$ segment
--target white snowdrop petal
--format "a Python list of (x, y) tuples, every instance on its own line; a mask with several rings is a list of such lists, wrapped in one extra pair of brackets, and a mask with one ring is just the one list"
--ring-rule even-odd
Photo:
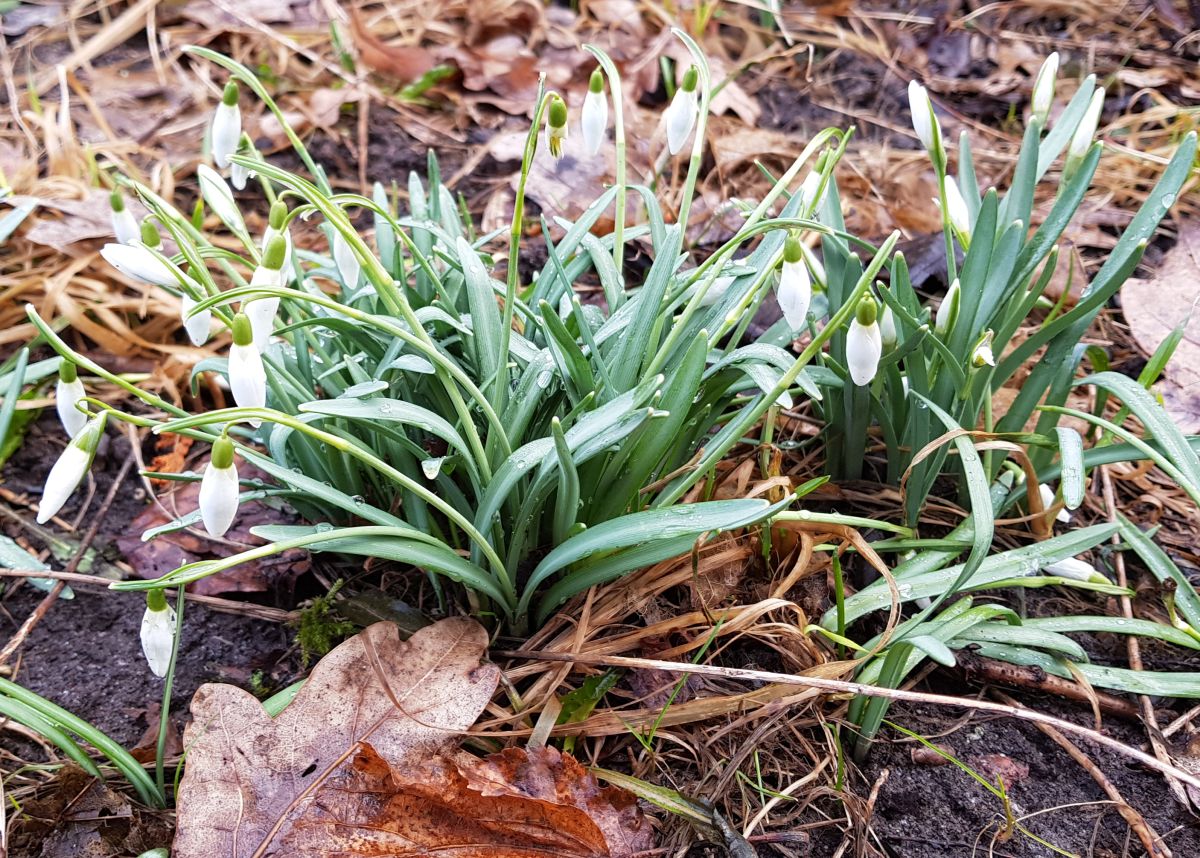
[(246, 231), (245, 224), (229, 187), (221, 175), (206, 165), (200, 164), (197, 168), (197, 176), (202, 196), (206, 204), (228, 228), (235, 232), (242, 233)]
[(174, 609), (168, 606), (164, 609), (157, 611), (147, 608), (143, 616), (140, 632), (141, 645), (151, 671), (158, 677), (164, 677), (169, 667), (173, 647), (176, 616)]
[(113, 231), (118, 243), (128, 245), (140, 240), (140, 229), (136, 219), (127, 206), (120, 211), (111, 211)]
[(199, 495), (199, 506), (202, 521), (207, 532), (214, 537), (221, 537), (228, 531), (236, 515), (238, 507), (239, 483), (235, 465), (223, 468), (214, 467), (211, 463), (206, 466), (202, 479)]
[(166, 286), (177, 285), (178, 280), (173, 270), (164, 262), (141, 244), (131, 245), (108, 243), (101, 250), (101, 254), (106, 261), (123, 274), (153, 285)]
[(691, 134), (696, 121), (697, 107), (697, 97), (695, 91), (689, 92), (680, 87), (676, 92), (666, 112), (666, 125), (668, 148), (672, 155), (678, 154)]
[(608, 118), (608, 105), (606, 95), (602, 92), (589, 91), (585, 97), (581, 111), (581, 129), (585, 150), (590, 155), (596, 155), (604, 141)]
[(361, 268), (360, 263), (353, 250), (340, 232), (335, 232), (332, 251), (336, 266), (345, 286), (350, 289), (357, 285)]
[(241, 134), (241, 121), (240, 110), (237, 105), (228, 105), (222, 102), (215, 111), (211, 128), (210, 141), (214, 163), (222, 170), (230, 165), (229, 156), (235, 153)]
[(971, 233), (971, 228), (969, 211), (965, 200), (956, 181), (950, 177), (946, 177), (946, 194), (948, 218), (953, 228), (964, 236), (969, 237)]
[(784, 317), (792, 331), (801, 331), (806, 324), (808, 311), (811, 303), (812, 293), (811, 279), (804, 260), (794, 262), (784, 261), (781, 272), (777, 300)]
[(210, 333), (212, 316), (210, 310), (204, 310), (189, 317), (188, 314), (198, 302), (184, 293), (181, 297), (181, 316), (187, 335), (194, 346), (200, 346), (207, 342)]
[(910, 81), (908, 88), (908, 94), (912, 119), (914, 130), (924, 147), (932, 152), (935, 146), (935, 136), (931, 103), (926, 88), (915, 81)]
[(1097, 576), (1104, 577), (1091, 565), (1074, 557), (1070, 557), (1044, 566), (1042, 570), (1045, 574), (1081, 581), (1096, 580)]
[(83, 383), (77, 378), (71, 382), (65, 382), (60, 378), (56, 385), (56, 410), (62, 424), (68, 436), (72, 438), (81, 430), (88, 420), (88, 416), (76, 407), (76, 403), (85, 397), (86, 393)]
[(52, 467), (44, 486), (37, 516), (38, 524), (44, 523), (57, 514), (82, 481), (87, 472), (91, 459), (90, 453), (73, 444), (69, 444)]
[(846, 347), (846, 358), (848, 370), (854, 385), (863, 386), (870, 384), (875, 377), (882, 354), (882, 340), (878, 323), (864, 325), (854, 318), (847, 334)]
[[(266, 379), (260, 353), (252, 344), (243, 346), (235, 344), (230, 347), (228, 363), (228, 374), (230, 389), (238, 406), (248, 408), (260, 408), (265, 406), (266, 398)], [(257, 425), (262, 421), (252, 421), (252, 425)]]

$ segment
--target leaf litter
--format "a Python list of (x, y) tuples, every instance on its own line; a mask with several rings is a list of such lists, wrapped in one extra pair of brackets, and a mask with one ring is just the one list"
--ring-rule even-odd
[(291, 704), (273, 720), (254, 696), (234, 686), (209, 683), (196, 692), (184, 741), (189, 757), (178, 799), (178, 825), (173, 854), (176, 858), (247, 857), (275, 854), (389, 856), (439, 854), (465, 858), (534, 858), (538, 856), (628, 856), (651, 847), (651, 828), (630, 793), (600, 786), (582, 764), (552, 748), (508, 749), (481, 759), (459, 749), (461, 739), (488, 704), (499, 683), (499, 668), (485, 661), (488, 637), (482, 626), (467, 618), (449, 618), (420, 630), (404, 642), (391, 622), (376, 623), (337, 647), (318, 664)]

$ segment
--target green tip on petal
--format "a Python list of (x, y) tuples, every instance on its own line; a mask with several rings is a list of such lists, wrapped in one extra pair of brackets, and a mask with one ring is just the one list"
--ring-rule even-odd
[(125, 210), (125, 202), (123, 196), (119, 190), (114, 188), (110, 194), (110, 206), (113, 212), (121, 212)]
[(785, 241), (784, 252), (784, 260), (789, 263), (795, 263), (800, 261), (803, 257), (803, 252), (799, 236), (795, 233), (789, 233)]
[(267, 268), (273, 270), (280, 270), (283, 265), (286, 254), (286, 241), (283, 235), (274, 235), (269, 243), (263, 256), (263, 265)]
[(239, 346), (250, 346), (253, 342), (253, 331), (251, 323), (248, 317), (243, 312), (239, 312), (234, 317), (232, 321), (232, 330), (233, 342)]
[(214, 468), (223, 469), (229, 468), (233, 463), (234, 455), (234, 444), (227, 435), (223, 434), (213, 443), (210, 461)]
[(167, 610), (167, 601), (163, 589), (148, 590), (146, 596), (147, 608), (151, 611), (157, 613)]
[(603, 93), (603, 74), (601, 69), (598, 66), (591, 74), (589, 82), (589, 91), (596, 93)]
[(681, 89), (686, 92), (694, 92), (698, 83), (698, 71), (695, 66), (691, 66), (684, 75), (681, 84)]
[(59, 367), (59, 376), (62, 381), (66, 383), (74, 383), (77, 379), (77, 366), (71, 361), (62, 358)]
[(158, 230), (152, 222), (149, 216), (142, 221), (140, 228), (141, 238), (141, 243), (147, 247), (158, 247), (161, 242), (160, 236)]
[(269, 214), (269, 224), (275, 231), (282, 231), (288, 212), (287, 205), (281, 200), (277, 199), (271, 206)]
[(107, 411), (102, 411), (89, 420), (73, 439), (70, 443), (89, 454), (94, 455), (103, 437), (108, 415)]
[(552, 128), (563, 128), (567, 125), (568, 117), (567, 107), (562, 98), (557, 95), (553, 97), (549, 106), (549, 122)]
[(238, 84), (234, 81), (229, 81), (225, 86), (222, 97), (222, 103), (231, 107), (237, 105), (239, 97), (239, 89)]
[(873, 297), (866, 295), (860, 301), (856, 309), (856, 317), (860, 325), (868, 326), (876, 322), (878, 310), (876, 303)]

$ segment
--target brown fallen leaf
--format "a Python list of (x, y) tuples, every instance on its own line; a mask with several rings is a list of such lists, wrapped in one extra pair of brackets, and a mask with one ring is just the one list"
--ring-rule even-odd
[(1183, 337), (1167, 365), (1163, 378), (1156, 388), (1161, 395), (1167, 412), (1186, 434), (1200, 431), (1200, 313), (1193, 312), (1200, 293), (1196, 287), (1200, 280), (1200, 223), (1189, 221), (1182, 225), (1176, 245), (1166, 254), (1158, 271), (1150, 278), (1128, 280), (1121, 289), (1122, 310), (1135, 340), (1145, 354), (1150, 355), (1177, 326), (1187, 321)]
[(351, 763), (342, 767), (322, 786), (281, 843), (287, 854), (379, 856), (451, 855), (455, 858), (542, 858), (548, 854), (565, 858), (607, 858), (627, 855), (650, 848), (650, 828), (629, 792), (602, 787), (576, 760), (552, 748), (510, 749), (482, 760), (462, 753), (453, 758), (435, 756), (408, 767), (390, 765), (369, 743), (361, 742)]
[(278, 849), (333, 775), (360, 754), (366, 741), (389, 763), (426, 759), (448, 748), (473, 723), (498, 684), (499, 668), (483, 662), (488, 640), (486, 631), (473, 620), (452, 618), (422, 629), (402, 643), (393, 624), (378, 622), (334, 649), (319, 662), (294, 700), (277, 718), (271, 719), (253, 695), (230, 685), (204, 684), (191, 703), (192, 721), (185, 732), (188, 760), (178, 799), (178, 827), (173, 852), (178, 858), (248, 858), (252, 855), (299, 853)]
[(348, 5), (353, 40), (363, 64), (376, 73), (407, 82), (418, 79), (434, 66), (434, 58), (430, 52), (418, 46), (402, 46), (390, 45), (371, 32), (363, 20), (356, 6)]
[(391, 623), (375, 623), (322, 658), (292, 704), (273, 720), (249, 693), (228, 685), (205, 685), (195, 695), (184, 743), (190, 750), (178, 802), (178, 826), (173, 855), (180, 857), (293, 855), (398, 856), (438, 854), (458, 858), (540, 858), (544, 856), (626, 856), (647, 847), (651, 831), (629, 793), (601, 788), (578, 762), (551, 749), (512, 750), (481, 760), (453, 748), (488, 703), (498, 683), (499, 669), (484, 662), (488, 633), (475, 621), (455, 617), (421, 629), (404, 643)]

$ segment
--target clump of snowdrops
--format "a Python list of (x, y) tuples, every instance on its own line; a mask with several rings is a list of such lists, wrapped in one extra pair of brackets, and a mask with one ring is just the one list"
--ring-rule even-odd
[[(215, 373), (226, 382), (236, 406), (193, 415), (139, 389), (68, 347), (48, 323), (30, 314), (62, 359), (59, 406), (72, 440), (48, 482), (40, 518), (49, 518), (82, 480), (109, 417), (212, 443), (212, 457), (201, 479), (200, 509), (145, 536), (200, 524), (215, 537), (226, 533), (246, 500), (291, 504), (310, 524), (255, 528), (267, 544), (225, 558), (188, 564), (154, 581), (119, 582), (116, 589), (152, 591), (143, 638), (152, 667), (169, 673), (178, 618), (156, 593), (291, 548), (388, 558), (424, 571), (444, 599), (448, 583), (461, 588), (473, 609), (523, 633), (573, 596), (731, 529), (811, 513), (786, 510), (803, 490), (774, 504), (760, 499), (704, 500), (716, 463), (760, 426), (769, 439), (776, 414), (805, 396), (824, 420), (830, 472), (857, 477), (873, 430), (885, 445), (888, 478), (905, 485), (907, 525), (880, 524), (898, 536), (875, 549), (906, 553), (893, 578), (846, 597), (837, 563), (837, 604), (815, 629), (860, 654), (859, 680), (895, 686), (926, 656), (950, 663), (961, 646), (1102, 686), (1160, 694), (1195, 694), (1192, 679), (1091, 667), (1068, 631), (1124, 631), (1200, 647), (1200, 599), (1165, 554), (1132, 524), (1095, 525), (989, 557), (995, 517), (1021, 503), (1040, 513), (1058, 497), (1044, 485), (1057, 478), (1063, 506), (1079, 506), (1089, 468), (1102, 463), (1150, 457), (1200, 501), (1200, 460), (1139, 382), (1102, 372), (1085, 380), (1124, 402), (1152, 436), (1148, 441), (1093, 413), (1104, 442), (1086, 450), (1079, 433), (1057, 426), (1081, 356), (1083, 330), (1136, 265), (1147, 239), (1181, 188), (1195, 153), (1195, 135), (1186, 136), (1151, 196), (1074, 308), (1051, 307), (1034, 336), (1015, 344), (1015, 331), (1043, 306), (1059, 239), (1090, 183), (1102, 146), (1093, 142), (1102, 98), (1089, 77), (1047, 133), (1057, 62), (1053, 56), (1039, 77), (1025, 140), (1008, 194), (978, 191), (968, 140), (961, 138), (955, 179), (932, 105), (919, 84), (911, 89), (915, 128), (935, 167), (945, 228), (948, 291), (936, 307), (922, 307), (892, 235), (877, 247), (845, 231), (834, 173), (849, 136), (833, 128), (818, 134), (718, 250), (696, 257), (683, 241), (702, 157), (712, 81), (702, 52), (682, 33), (693, 58), (662, 118), (668, 154), (688, 157), (679, 217), (669, 225), (652, 190), (627, 182), (620, 76), (602, 50), (579, 115), (580, 143), (568, 135), (572, 119), (560, 94), (539, 92), (508, 232), (477, 236), (440, 178), (433, 156), (426, 176), (409, 175), (405, 205), (383, 184), (370, 197), (334, 192), (253, 72), (209, 50), (191, 49), (231, 73), (207, 140), (214, 165), (198, 167), (199, 189), (227, 240), (211, 240), (202, 208), (188, 218), (143, 186), (125, 178), (113, 200), (115, 242), (103, 251), (115, 268), (179, 296), (182, 322), (193, 344), (228, 336), (223, 356), (199, 362), (193, 374)], [(1111, 617), (1071, 617), (1038, 626), (1005, 607), (974, 603), (971, 593), (1002, 586), (1062, 584), (1109, 593), (1126, 592), (1077, 556), (1120, 532), (1158, 578), (1172, 581), (1171, 626), (1147, 621), (1119, 628)], [(577, 145), (590, 157), (607, 144), (611, 108), (616, 160), (614, 181), (577, 220), (542, 224), (549, 260), (527, 283), (520, 276), (525, 185), (532, 162)], [(264, 161), (240, 129), (240, 87), (247, 87), (278, 117), (308, 172), (307, 178)], [(917, 516), (938, 475), (957, 472), (971, 516), (955, 532), (932, 542), (914, 538)], [(164, 416), (129, 415), (87, 397), (79, 372), (120, 384)], [(918, 614), (861, 645), (847, 636), (850, 622), (898, 602), (921, 605)], [(266, 232), (252, 236), (233, 192), (257, 183), (271, 208)], [(1054, 207), (1031, 233), (1034, 188), (1066, 149)], [(1045, 346), (1008, 415), (991, 414), (992, 394)], [(301, 250), (290, 238), (296, 218), (320, 220), (327, 252)], [(863, 749), (882, 722), (886, 700), (852, 706)], [(746, 336), (754, 313), (774, 289), (783, 317), (753, 341)], [(634, 240), (649, 243), (654, 264), (638, 282), (627, 281), (626, 253)], [(600, 282), (604, 305), (583, 304), (573, 288), (584, 277)], [(121, 193), (136, 194), (152, 215), (134, 224)], [(370, 214), (373, 238), (356, 230), (351, 213)], [(239, 478), (241, 462), (265, 472), (267, 480)], [(611, 208), (615, 227), (605, 236), (592, 231)], [(630, 195), (645, 215), (626, 227)], [(1035, 433), (1021, 431), (1035, 409), (1042, 409)], [(825, 514), (834, 524), (864, 521)]]

